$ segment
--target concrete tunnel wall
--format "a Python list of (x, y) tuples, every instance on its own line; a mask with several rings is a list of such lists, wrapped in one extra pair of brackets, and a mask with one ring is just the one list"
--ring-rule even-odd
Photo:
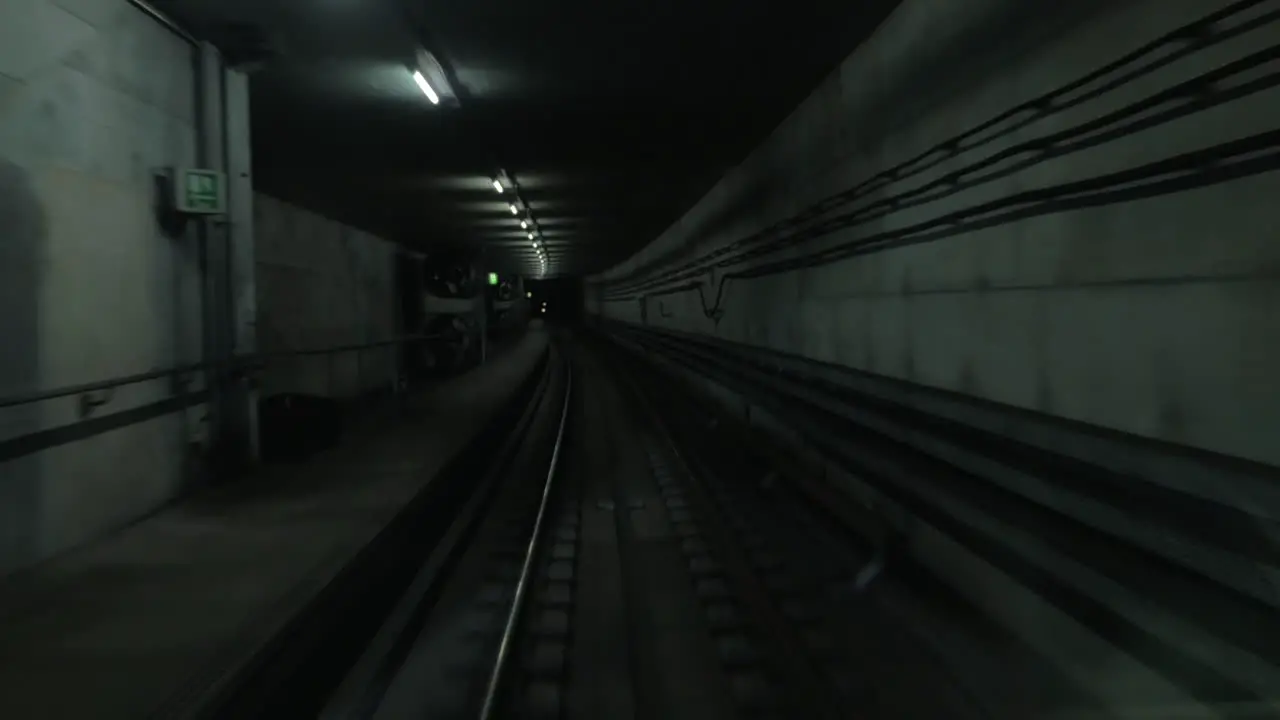
[[(724, 340), (797, 356), (760, 355), (765, 363), (785, 364), (945, 418), (1021, 442), (1058, 443), (1054, 453), (1118, 475), (1108, 493), (1095, 496), (1065, 480), (1011, 472), (999, 459), (943, 444), (921, 426), (905, 424), (884, 435), (931, 458), (952, 457), (975, 487), (951, 487), (951, 475), (928, 481), (905, 471), (872, 480), (819, 453), (826, 480), (874, 511), (910, 557), (1035, 654), (1013, 668), (962, 629), (918, 618), (918, 634), (997, 717), (1056, 717), (1051, 695), (1036, 690), (1043, 677), (1060, 678), (1099, 705), (1097, 716), (1226, 718), (1273, 712), (1280, 662), (1252, 640), (1280, 607), (1275, 563), (1279, 408), (1280, 329), (1275, 200), (1280, 197), (1280, 172), (1260, 172), (1139, 199), (1031, 215), (979, 228), (952, 227), (927, 242), (893, 243), (760, 277), (729, 279), (718, 308), (714, 296), (724, 273), (864, 241), (1012, 194), (1103, 175), (1277, 129), (1280, 96), (1270, 88), (1163, 122), (887, 213), (756, 260), (637, 290), (641, 282), (702, 257), (910, 159), (1006, 111), (1085, 75), (1173, 29), (1232, 5), (1221, 0), (1162, 0), (1053, 6), (1000, 0), (972, 3), (906, 0), (870, 41), (851, 55), (772, 135), (680, 220), (636, 256), (590, 280), (585, 296), (589, 312), (606, 319)], [(1188, 55), (974, 150), (938, 151), (939, 166), (890, 179), (850, 206), (857, 209), (917, 188), (1008, 147), (1077, 126), (1179, 83), (1280, 44), (1280, 25), (1270, 22)], [(803, 434), (715, 378), (699, 377), (718, 402), (808, 455)], [(1261, 550), (1251, 554), (1228, 545), (1217, 519), (1226, 507), (1241, 509), (1234, 528), (1256, 534)], [(1240, 28), (1280, 6), (1264, 0), (1215, 28)], [(1177, 499), (1198, 536), (1169, 524), (1168, 503)], [(1073, 524), (1072, 534), (1027, 526), (1044, 517)], [(1257, 69), (1217, 85), (1221, 91), (1260, 77)], [(991, 489), (1020, 501), (986, 506)], [(804, 358), (855, 370), (842, 376)], [(1054, 546), (1063, 537), (1101, 540)], [(1020, 519), (1001, 513), (1012, 507), (1028, 513)], [(847, 205), (809, 222), (851, 211)], [(1220, 454), (1185, 453), (1180, 445)]]
[[(5, 0), (0, 3), (0, 394), (5, 395), (88, 382), (201, 360), (202, 325), (199, 258), (193, 233), (170, 239), (158, 230), (153, 209), (153, 169), (195, 163), (195, 50), (125, 3), (96, 0)], [(200, 440), (202, 407), (176, 408), (140, 422), (72, 442), (54, 441), (35, 453), (26, 441), (82, 421), (76, 396), (0, 410), (0, 573), (34, 562), (146, 512), (170, 498), (183, 485), (188, 444)], [(118, 388), (101, 413), (149, 412), (171, 395), (167, 380)]]
[[(307, 210), (259, 193), (254, 206), (258, 302), (257, 339), (261, 353), (363, 344), (390, 339), (401, 332), (396, 326), (397, 306), (395, 264), (397, 246), (378, 237), (331, 220)], [(336, 355), (283, 358), (272, 362), (261, 375), (260, 395), (293, 392), (343, 399), (392, 387), (395, 380), (395, 357), (392, 348), (376, 348)]]
[[(894, 247), (793, 272), (727, 282), (719, 323), (704, 313), (704, 301), (695, 290), (648, 298), (647, 324), (783, 350), (883, 375), (1130, 433), (1266, 463), (1280, 464), (1274, 429), (1280, 426), (1280, 324), (1274, 201), (1280, 194), (1280, 174), (1266, 173), (1148, 199), (1041, 215), (924, 243)], [(1074, 80), (1168, 32), (1230, 4), (1221, 0), (1162, 0), (1053, 8), (1017, 2), (954, 3), (908, 0), (761, 145), (688, 213), (642, 252), (594, 280), (587, 301), (603, 317), (640, 323), (640, 301), (605, 299), (632, 278), (652, 276), (781, 220), (833, 192), (844, 190), (1020, 104)], [(1020, 191), (1099, 176), (1271, 129), (1280, 107), (1276, 91), (1265, 91), (1029, 167), (1011, 175), (820, 238), (791, 251), (794, 255), (890, 231)], [(1273, 24), (1191, 55), (1079, 105), (1036, 122), (979, 150), (959, 152), (922, 176), (887, 183), (861, 204), (911, 189), (1011, 145), (1071, 127), (1265, 48), (1280, 39)], [(709, 305), (719, 277), (703, 274)]]

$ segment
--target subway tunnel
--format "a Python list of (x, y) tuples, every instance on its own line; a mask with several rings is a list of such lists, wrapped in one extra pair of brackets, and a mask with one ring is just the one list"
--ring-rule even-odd
[(1280, 718), (1280, 0), (726, 2), (369, 0), (0, 0), (0, 718), (344, 718), (1165, 720)]

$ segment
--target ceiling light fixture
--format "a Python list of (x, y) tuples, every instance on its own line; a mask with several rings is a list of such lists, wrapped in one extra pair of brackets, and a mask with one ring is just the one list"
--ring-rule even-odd
[(516, 205), (513, 203), (509, 205), (510, 212), (514, 215), (518, 215), (519, 211)]
[(528, 222), (524, 220), (522, 220), (520, 224), (523, 230), (528, 228)]
[(440, 100), (439, 96), (420, 71), (414, 71), (413, 78), (417, 85), (426, 95), (432, 104), (439, 104)]
[(500, 180), (495, 177), (492, 181), (492, 185), (496, 191), (500, 194), (504, 192), (504, 187)]
[(425, 48), (420, 47), (415, 50), (413, 59), (407, 64), (407, 70), (421, 91), (425, 94), (432, 104), (444, 107), (459, 107), (458, 98), (451, 84), (447, 73), (437, 58)]

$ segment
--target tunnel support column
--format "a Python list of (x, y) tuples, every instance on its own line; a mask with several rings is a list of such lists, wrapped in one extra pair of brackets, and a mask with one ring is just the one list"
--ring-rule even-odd
[(200, 132), (199, 161), (201, 166), (228, 174), (228, 215), (205, 220), (200, 229), (202, 253), (204, 344), (205, 361), (214, 368), (205, 375), (209, 394), (208, 451), (218, 473), (244, 467), (256, 458), (256, 405), (248, 379), (241, 373), (231, 373), (232, 359), (256, 350), (256, 302), (255, 298), (251, 158), (249, 130), (248, 78), (242, 73), (228, 69), (219, 50), (208, 42), (200, 46)]
[[(230, 293), (231, 355), (238, 357), (250, 356), (257, 353), (256, 254), (254, 223), (249, 76), (241, 70), (228, 69), (225, 74), (225, 115), (229, 210), (228, 239)], [(228, 389), (229, 419), (233, 436), (242, 439), (238, 454), (252, 462), (259, 458), (257, 418), (257, 388), (248, 376), (233, 381)]]

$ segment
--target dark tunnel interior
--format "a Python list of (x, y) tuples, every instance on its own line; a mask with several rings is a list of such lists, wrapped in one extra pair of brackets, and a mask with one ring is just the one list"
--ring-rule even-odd
[(1280, 720), (1280, 242), (1280, 0), (728, 2), (537, 0), (501, 4), (435, 0), (0, 0), (0, 719), (455, 720)]

